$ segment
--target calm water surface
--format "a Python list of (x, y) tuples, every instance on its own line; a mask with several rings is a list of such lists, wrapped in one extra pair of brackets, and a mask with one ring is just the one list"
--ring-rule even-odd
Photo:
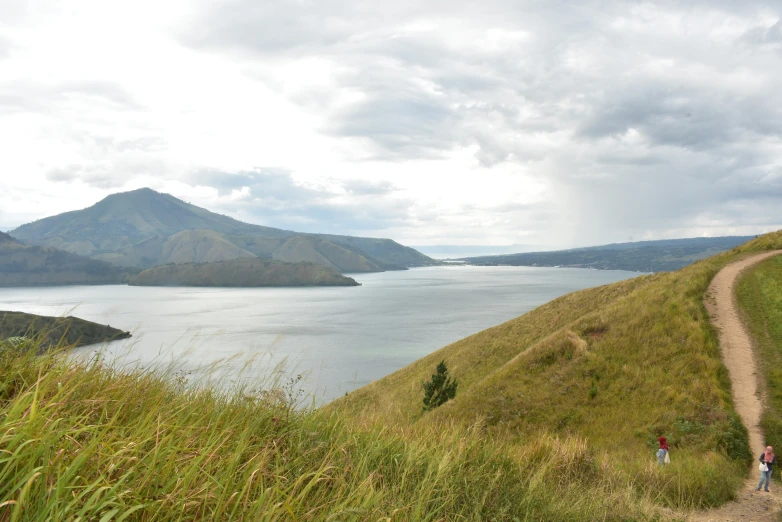
[[(221, 360), (220, 370), (211, 372), (217, 378), (236, 380), (238, 375), (250, 383), (261, 382), (270, 370), (283, 361), (289, 375), (307, 374), (303, 390), (315, 393), (319, 401), (327, 401), (388, 374), (452, 342), (515, 317), (563, 294), (636, 276), (634, 272), (559, 268), (449, 266), (412, 269), (408, 271), (353, 275), (361, 287), (228, 289), (222, 288), (169, 288), (113, 286), (91, 286), (0, 289), (0, 309), (47, 315), (73, 315), (133, 332), (133, 339), (109, 343), (102, 348), (107, 357), (129, 364), (174, 364), (179, 370), (197, 372), (204, 367)], [(100, 347), (92, 346), (79, 349), (82, 354), (93, 355)], [(244, 365), (250, 359), (255, 361), (249, 369)]]

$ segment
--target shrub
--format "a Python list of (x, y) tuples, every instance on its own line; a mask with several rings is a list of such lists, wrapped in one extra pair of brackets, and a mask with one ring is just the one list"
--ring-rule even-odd
[(444, 361), (441, 361), (436, 368), (436, 373), (431, 376), (431, 380), (423, 384), (424, 393), (423, 406), (423, 411), (428, 411), (440, 406), (449, 400), (455, 397), (458, 383), (450, 378), (447, 367)]

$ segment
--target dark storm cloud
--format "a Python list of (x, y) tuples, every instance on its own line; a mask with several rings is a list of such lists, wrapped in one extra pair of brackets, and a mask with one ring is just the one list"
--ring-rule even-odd
[(678, 146), (695, 150), (712, 150), (747, 139), (756, 139), (766, 136), (782, 136), (782, 110), (771, 100), (761, 97), (715, 86), (707, 91), (696, 87), (671, 86), (655, 81), (636, 81), (631, 85), (608, 93), (592, 106), (590, 115), (582, 123), (578, 133), (584, 138), (599, 138), (614, 135), (621, 135), (632, 129), (641, 133), (654, 145)]

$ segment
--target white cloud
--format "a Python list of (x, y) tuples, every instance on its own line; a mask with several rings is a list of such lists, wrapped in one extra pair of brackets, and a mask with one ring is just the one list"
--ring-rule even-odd
[(782, 111), (774, 101), (782, 90), (782, 27), (776, 2), (578, 2), (552, 3), (510, 0), (413, 2), (283, 1), (141, 1), (123, 5), (90, 0), (63, 3), (45, 0), (0, 6), (0, 144), (0, 228), (88, 205), (113, 191), (149, 186), (248, 221), (300, 230), (387, 236), (407, 243), (580, 245), (645, 238), (760, 232), (782, 226), (776, 211), (782, 201)]

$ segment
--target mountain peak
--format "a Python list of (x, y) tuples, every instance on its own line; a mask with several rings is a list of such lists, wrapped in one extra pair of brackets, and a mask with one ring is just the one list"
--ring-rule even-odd
[[(273, 250), (292, 237), (300, 235), (295, 232), (245, 223), (183, 201), (171, 195), (158, 192), (150, 188), (141, 188), (131, 191), (112, 194), (88, 208), (68, 212), (29, 223), (12, 231), (14, 237), (30, 245), (54, 246), (77, 254), (104, 259), (120, 257), (132, 250), (139, 266), (146, 266), (158, 259), (170, 257), (174, 252), (160, 250), (177, 246), (187, 250), (186, 255), (199, 260), (211, 252), (209, 247), (217, 236), (222, 246), (214, 251), (224, 256), (223, 246), (234, 252), (244, 252), (250, 255), (256, 251), (271, 255)], [(368, 267), (393, 269), (431, 264), (432, 260), (415, 251), (388, 240), (344, 236), (312, 235), (305, 252), (297, 251), (293, 259), (289, 259), (291, 251), (277, 252), (287, 260), (309, 260), (320, 259), (327, 255), (339, 260), (338, 266), (348, 266), (346, 259), (360, 260), (364, 271)], [(168, 241), (184, 231), (201, 231), (189, 235), (190, 241)], [(196, 235), (201, 238), (197, 243), (193, 239)]]
[(32, 244), (57, 245), (70, 244), (70, 250), (78, 254), (90, 256), (116, 251), (153, 237), (168, 237), (185, 230), (211, 230), (219, 233), (261, 235), (268, 237), (292, 236), (290, 232), (241, 222), (227, 216), (214, 213), (181, 200), (171, 195), (158, 192), (150, 188), (141, 188), (131, 191), (112, 194), (88, 208), (69, 212), (37, 221), (20, 227), (14, 231), (15, 237)]

